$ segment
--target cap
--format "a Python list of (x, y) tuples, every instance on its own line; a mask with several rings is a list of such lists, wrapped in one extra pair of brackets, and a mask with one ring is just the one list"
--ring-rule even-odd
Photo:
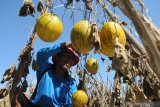
[(70, 53), (73, 55), (73, 62), (74, 62), (72, 66), (76, 65), (79, 61), (80, 53), (79, 53), (75, 51), (71, 48), (70, 47), (52, 56), (52, 62), (54, 62), (56, 57), (61, 53), (69, 52)]

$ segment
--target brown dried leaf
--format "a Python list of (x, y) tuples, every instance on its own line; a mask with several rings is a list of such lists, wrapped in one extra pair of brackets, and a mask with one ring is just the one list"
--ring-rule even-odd
[(128, 71), (130, 67), (129, 60), (127, 55), (127, 51), (126, 53), (124, 46), (118, 41), (118, 38), (116, 38), (115, 43), (115, 51), (114, 56), (112, 60), (112, 68), (116, 70), (116, 71), (120, 71), (120, 72), (123, 76), (127, 76), (129, 72)]
[(2, 99), (1, 99), (0, 103), (0, 107), (11, 107), (10, 97), (9, 93), (7, 96)]
[(9, 91), (8, 89), (4, 88), (5, 89), (1, 89), (0, 92), (0, 99), (1, 99), (8, 95)]
[(43, 1), (39, 1), (38, 5), (37, 6), (37, 11), (42, 12), (43, 8), (44, 10), (44, 6), (42, 2)]
[(28, 1), (24, 2), (24, 3), (19, 12), (19, 16), (25, 16), (23, 17), (30, 15), (34, 17), (33, 13), (37, 12), (36, 11), (34, 7), (34, 4), (31, 2), (26, 2)]
[(94, 23), (93, 22), (91, 29), (91, 34), (93, 37), (93, 41), (92, 39), (93, 44), (95, 47), (95, 52), (100, 53), (101, 48), (101, 44), (100, 39), (98, 32), (98, 28), (96, 24)]
[(3, 83), (6, 81), (10, 81), (12, 77), (14, 72), (15, 72), (16, 69), (16, 65), (14, 63), (10, 68), (6, 70), (3, 76), (3, 80), (0, 82)]

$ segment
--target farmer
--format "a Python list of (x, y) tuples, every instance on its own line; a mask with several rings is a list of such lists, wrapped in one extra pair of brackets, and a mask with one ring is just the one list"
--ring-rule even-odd
[[(77, 87), (75, 79), (71, 78), (72, 77), (68, 74), (68, 70), (73, 66), (76, 65), (79, 61), (79, 54), (76, 53), (73, 49), (70, 42), (65, 42), (65, 43), (57, 44), (53, 46), (41, 49), (37, 54), (37, 62), (38, 66), (37, 75), (37, 86), (31, 98), (31, 102), (37, 107), (72, 107), (72, 95), (76, 90), (77, 92)], [(50, 56), (52, 59), (53, 64), (52, 65), (49, 61)]]

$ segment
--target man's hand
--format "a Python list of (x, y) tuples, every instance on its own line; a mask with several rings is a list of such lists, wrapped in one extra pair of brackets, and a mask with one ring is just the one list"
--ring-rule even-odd
[(81, 53), (75, 50), (73, 47), (71, 42), (65, 42), (61, 43), (61, 47), (63, 51), (64, 50), (68, 48), (72, 48), (75, 52), (76, 53), (77, 53), (80, 58), (81, 54)]
[(64, 42), (66, 47), (69, 47), (73, 48), (72, 45), (72, 43), (70, 42)]
[(71, 43), (69, 42), (64, 42), (60, 44), (62, 50), (65, 50), (69, 47), (71, 47)]
[(72, 43), (70, 42), (65, 42), (61, 43), (61, 45), (62, 49), (66, 49), (70, 47), (72, 48)]

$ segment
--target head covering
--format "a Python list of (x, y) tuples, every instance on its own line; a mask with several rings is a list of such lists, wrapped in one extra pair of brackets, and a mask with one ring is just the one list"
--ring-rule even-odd
[(74, 62), (72, 66), (76, 65), (79, 61), (80, 53), (76, 52), (71, 48), (70, 47), (66, 49), (61, 51), (61, 52), (58, 53), (52, 56), (52, 62), (55, 62), (55, 59), (59, 54), (68, 52), (69, 53), (73, 55), (73, 59), (72, 57), (73, 62)]

